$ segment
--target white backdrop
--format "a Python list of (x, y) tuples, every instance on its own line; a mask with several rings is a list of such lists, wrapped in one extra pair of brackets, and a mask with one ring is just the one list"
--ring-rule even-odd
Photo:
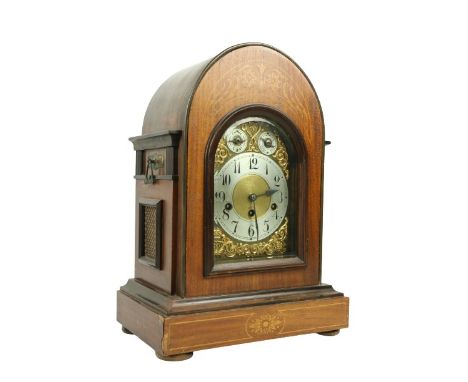
[[(0, 7), (0, 165), (2, 181), (0, 204), (1, 381), (39, 381), (127, 380), (280, 381), (293, 379), (323, 381), (468, 380), (466, 368), (467, 320), (466, 298), (468, 189), (467, 119), (467, 12), (462, 1), (230, 1), (2, 1)], [(122, 334), (115, 318), (115, 291), (132, 276), (134, 233), (134, 153), (128, 137), (140, 134), (145, 109), (156, 88), (173, 72), (213, 56), (235, 43), (258, 41), (276, 46), (298, 62), (313, 82), (325, 112), (326, 136), (333, 144), (326, 149), (323, 260), (323, 280), (351, 297), (350, 328), (331, 338), (308, 335), (195, 352), (193, 359), (179, 363), (160, 362), (149, 347), (134, 337)]]

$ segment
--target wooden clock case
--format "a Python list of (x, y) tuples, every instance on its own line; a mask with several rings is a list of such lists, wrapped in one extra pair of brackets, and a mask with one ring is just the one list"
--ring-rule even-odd
[[(231, 47), (213, 58), (177, 73), (163, 83), (151, 100), (144, 119), (142, 136), (131, 138), (136, 152), (136, 228), (135, 275), (117, 293), (117, 319), (122, 325), (124, 332), (135, 334), (154, 349), (160, 358), (168, 360), (186, 359), (196, 350), (305, 333), (336, 334), (348, 325), (348, 298), (328, 285), (321, 283), (321, 245), (324, 149), (325, 145), (323, 117), (318, 98), (310, 81), (294, 61), (273, 47), (255, 43)], [(296, 234), (298, 256), (294, 261), (283, 259), (264, 264), (251, 262), (245, 267), (214, 267), (210, 240), (212, 197), (212, 148), (230, 121), (246, 115), (264, 116), (282, 123), (293, 138), (299, 157), (298, 170), (302, 175), (299, 182), (298, 225)]]

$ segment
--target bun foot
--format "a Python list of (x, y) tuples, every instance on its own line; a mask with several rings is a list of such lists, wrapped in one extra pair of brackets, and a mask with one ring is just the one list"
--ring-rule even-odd
[(179, 354), (173, 355), (163, 355), (156, 352), (156, 356), (160, 359), (166, 361), (183, 361), (188, 359), (192, 357), (193, 356), (193, 352)]
[(133, 332), (132, 332), (123, 326), (122, 327), (122, 331), (123, 333), (133, 335)]
[(318, 333), (319, 335), (328, 336), (334, 336), (338, 334), (339, 334), (340, 330), (339, 329), (337, 330), (328, 331), (324, 332), (320, 332)]

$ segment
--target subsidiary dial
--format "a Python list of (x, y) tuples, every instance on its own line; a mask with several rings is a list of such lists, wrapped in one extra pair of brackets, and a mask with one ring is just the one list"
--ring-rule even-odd
[(234, 129), (228, 134), (226, 138), (228, 147), (231, 151), (237, 154), (242, 152), (246, 149), (247, 145), (248, 138), (245, 132), (239, 129)]
[(274, 153), (276, 151), (277, 147), (277, 141), (275, 136), (272, 132), (268, 131), (264, 131), (258, 138), (258, 146), (261, 152), (266, 155), (270, 155)]

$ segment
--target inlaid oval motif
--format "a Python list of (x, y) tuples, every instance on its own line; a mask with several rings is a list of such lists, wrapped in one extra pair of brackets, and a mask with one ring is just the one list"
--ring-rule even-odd
[(280, 333), (283, 328), (284, 324), (284, 318), (280, 314), (276, 313), (266, 313), (264, 314), (255, 314), (251, 316), (248, 320), (246, 324), (246, 331), (250, 336), (255, 337), (267, 336)]

